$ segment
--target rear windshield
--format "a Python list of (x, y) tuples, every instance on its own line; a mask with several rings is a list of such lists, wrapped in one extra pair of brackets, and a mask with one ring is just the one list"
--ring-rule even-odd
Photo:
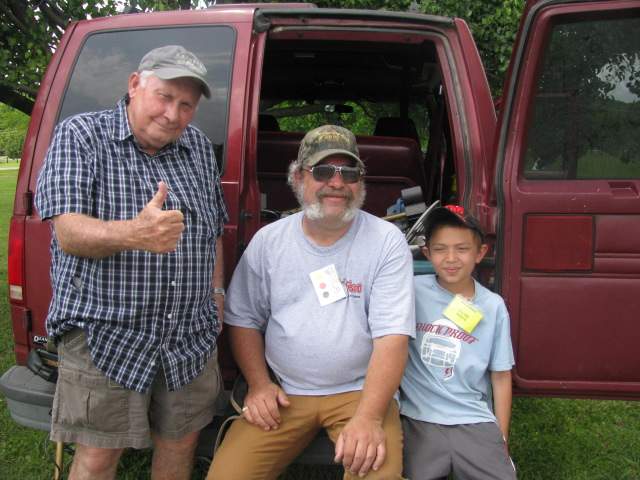
[(136, 71), (140, 60), (146, 52), (157, 47), (170, 44), (181, 45), (194, 53), (207, 67), (207, 80), (212, 89), (211, 99), (202, 98), (193, 123), (201, 129), (216, 146), (217, 159), (221, 167), (223, 163), (223, 146), (226, 135), (230, 78), (231, 76), (235, 33), (232, 28), (224, 26), (208, 26), (202, 27), (163, 28), (104, 32), (91, 35), (85, 43), (78, 58), (63, 100), (59, 121), (77, 113), (95, 111), (112, 108), (119, 99), (126, 93), (128, 78), (131, 72)]

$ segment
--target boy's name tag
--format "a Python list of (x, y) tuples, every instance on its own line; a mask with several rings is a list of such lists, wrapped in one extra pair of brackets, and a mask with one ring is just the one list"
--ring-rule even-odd
[(320, 304), (322, 306), (330, 304), (346, 297), (343, 285), (340, 281), (334, 264), (332, 264), (312, 272), (309, 275)]
[(452, 321), (466, 332), (471, 333), (483, 317), (482, 312), (468, 301), (462, 295), (455, 295), (454, 298), (446, 308), (443, 313), (446, 317)]

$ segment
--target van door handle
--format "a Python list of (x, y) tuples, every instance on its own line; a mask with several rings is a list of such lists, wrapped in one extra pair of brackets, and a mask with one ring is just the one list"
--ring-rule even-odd
[(630, 197), (639, 198), (638, 189), (634, 182), (624, 181), (610, 181), (609, 184), (610, 189), (613, 196), (629, 198)]

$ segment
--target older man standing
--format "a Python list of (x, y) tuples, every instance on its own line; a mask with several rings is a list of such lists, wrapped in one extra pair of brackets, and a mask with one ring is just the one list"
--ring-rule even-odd
[(152, 50), (143, 57), (138, 70), (129, 76), (128, 93), (112, 110), (77, 115), (59, 123), (38, 180), (36, 203), (42, 219), (52, 218), (53, 227), (51, 276), (53, 295), (47, 319), (47, 331), (58, 340), (59, 372), (52, 415), (51, 440), (77, 443), (69, 479), (114, 479), (122, 449), (154, 446), (152, 479), (189, 479), (199, 431), (211, 421), (220, 384), (216, 348), (223, 297), (213, 298), (215, 292), (223, 293), (222, 247), (221, 240), (226, 213), (212, 145), (202, 132), (190, 125), (201, 95), (210, 96), (205, 67), (194, 54), (179, 46), (170, 45)]
[[(208, 478), (216, 480), (275, 479), (323, 427), (335, 444), (335, 460), (345, 466), (345, 478), (393, 479), (402, 478), (402, 436), (397, 405), (393, 398), (399, 384), (406, 361), (408, 338), (415, 334), (411, 255), (401, 232), (396, 227), (360, 210), (365, 196), (362, 164), (353, 133), (342, 127), (328, 125), (311, 130), (302, 141), (297, 160), (290, 165), (289, 180), (304, 211), (262, 228), (248, 246), (232, 278), (225, 315), (234, 356), (249, 384), (242, 417), (233, 423), (214, 459)], [(270, 379), (269, 367), (278, 381)]]

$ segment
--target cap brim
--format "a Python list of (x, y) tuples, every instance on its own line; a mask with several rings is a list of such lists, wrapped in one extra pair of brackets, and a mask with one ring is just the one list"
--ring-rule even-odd
[(443, 222), (449, 222), (474, 231), (478, 233), (483, 240), (484, 238), (484, 233), (476, 222), (471, 220), (471, 218), (466, 218), (459, 215), (444, 207), (438, 207), (431, 212), (424, 221), (424, 232), (427, 239), (431, 236), (434, 226)]
[(191, 78), (195, 80), (200, 84), (203, 94), (207, 99), (211, 98), (211, 89), (205, 80), (200, 76), (186, 69), (178, 68), (170, 68), (167, 67), (163, 68), (159, 68), (152, 71), (159, 78), (165, 80), (170, 80), (178, 78)]
[(329, 157), (337, 155), (343, 155), (351, 158), (356, 161), (358, 166), (364, 169), (365, 167), (363, 162), (358, 156), (347, 150), (341, 149), (327, 149), (319, 152), (307, 158), (303, 163), (306, 165), (311, 167), (317, 164), (323, 160)]

